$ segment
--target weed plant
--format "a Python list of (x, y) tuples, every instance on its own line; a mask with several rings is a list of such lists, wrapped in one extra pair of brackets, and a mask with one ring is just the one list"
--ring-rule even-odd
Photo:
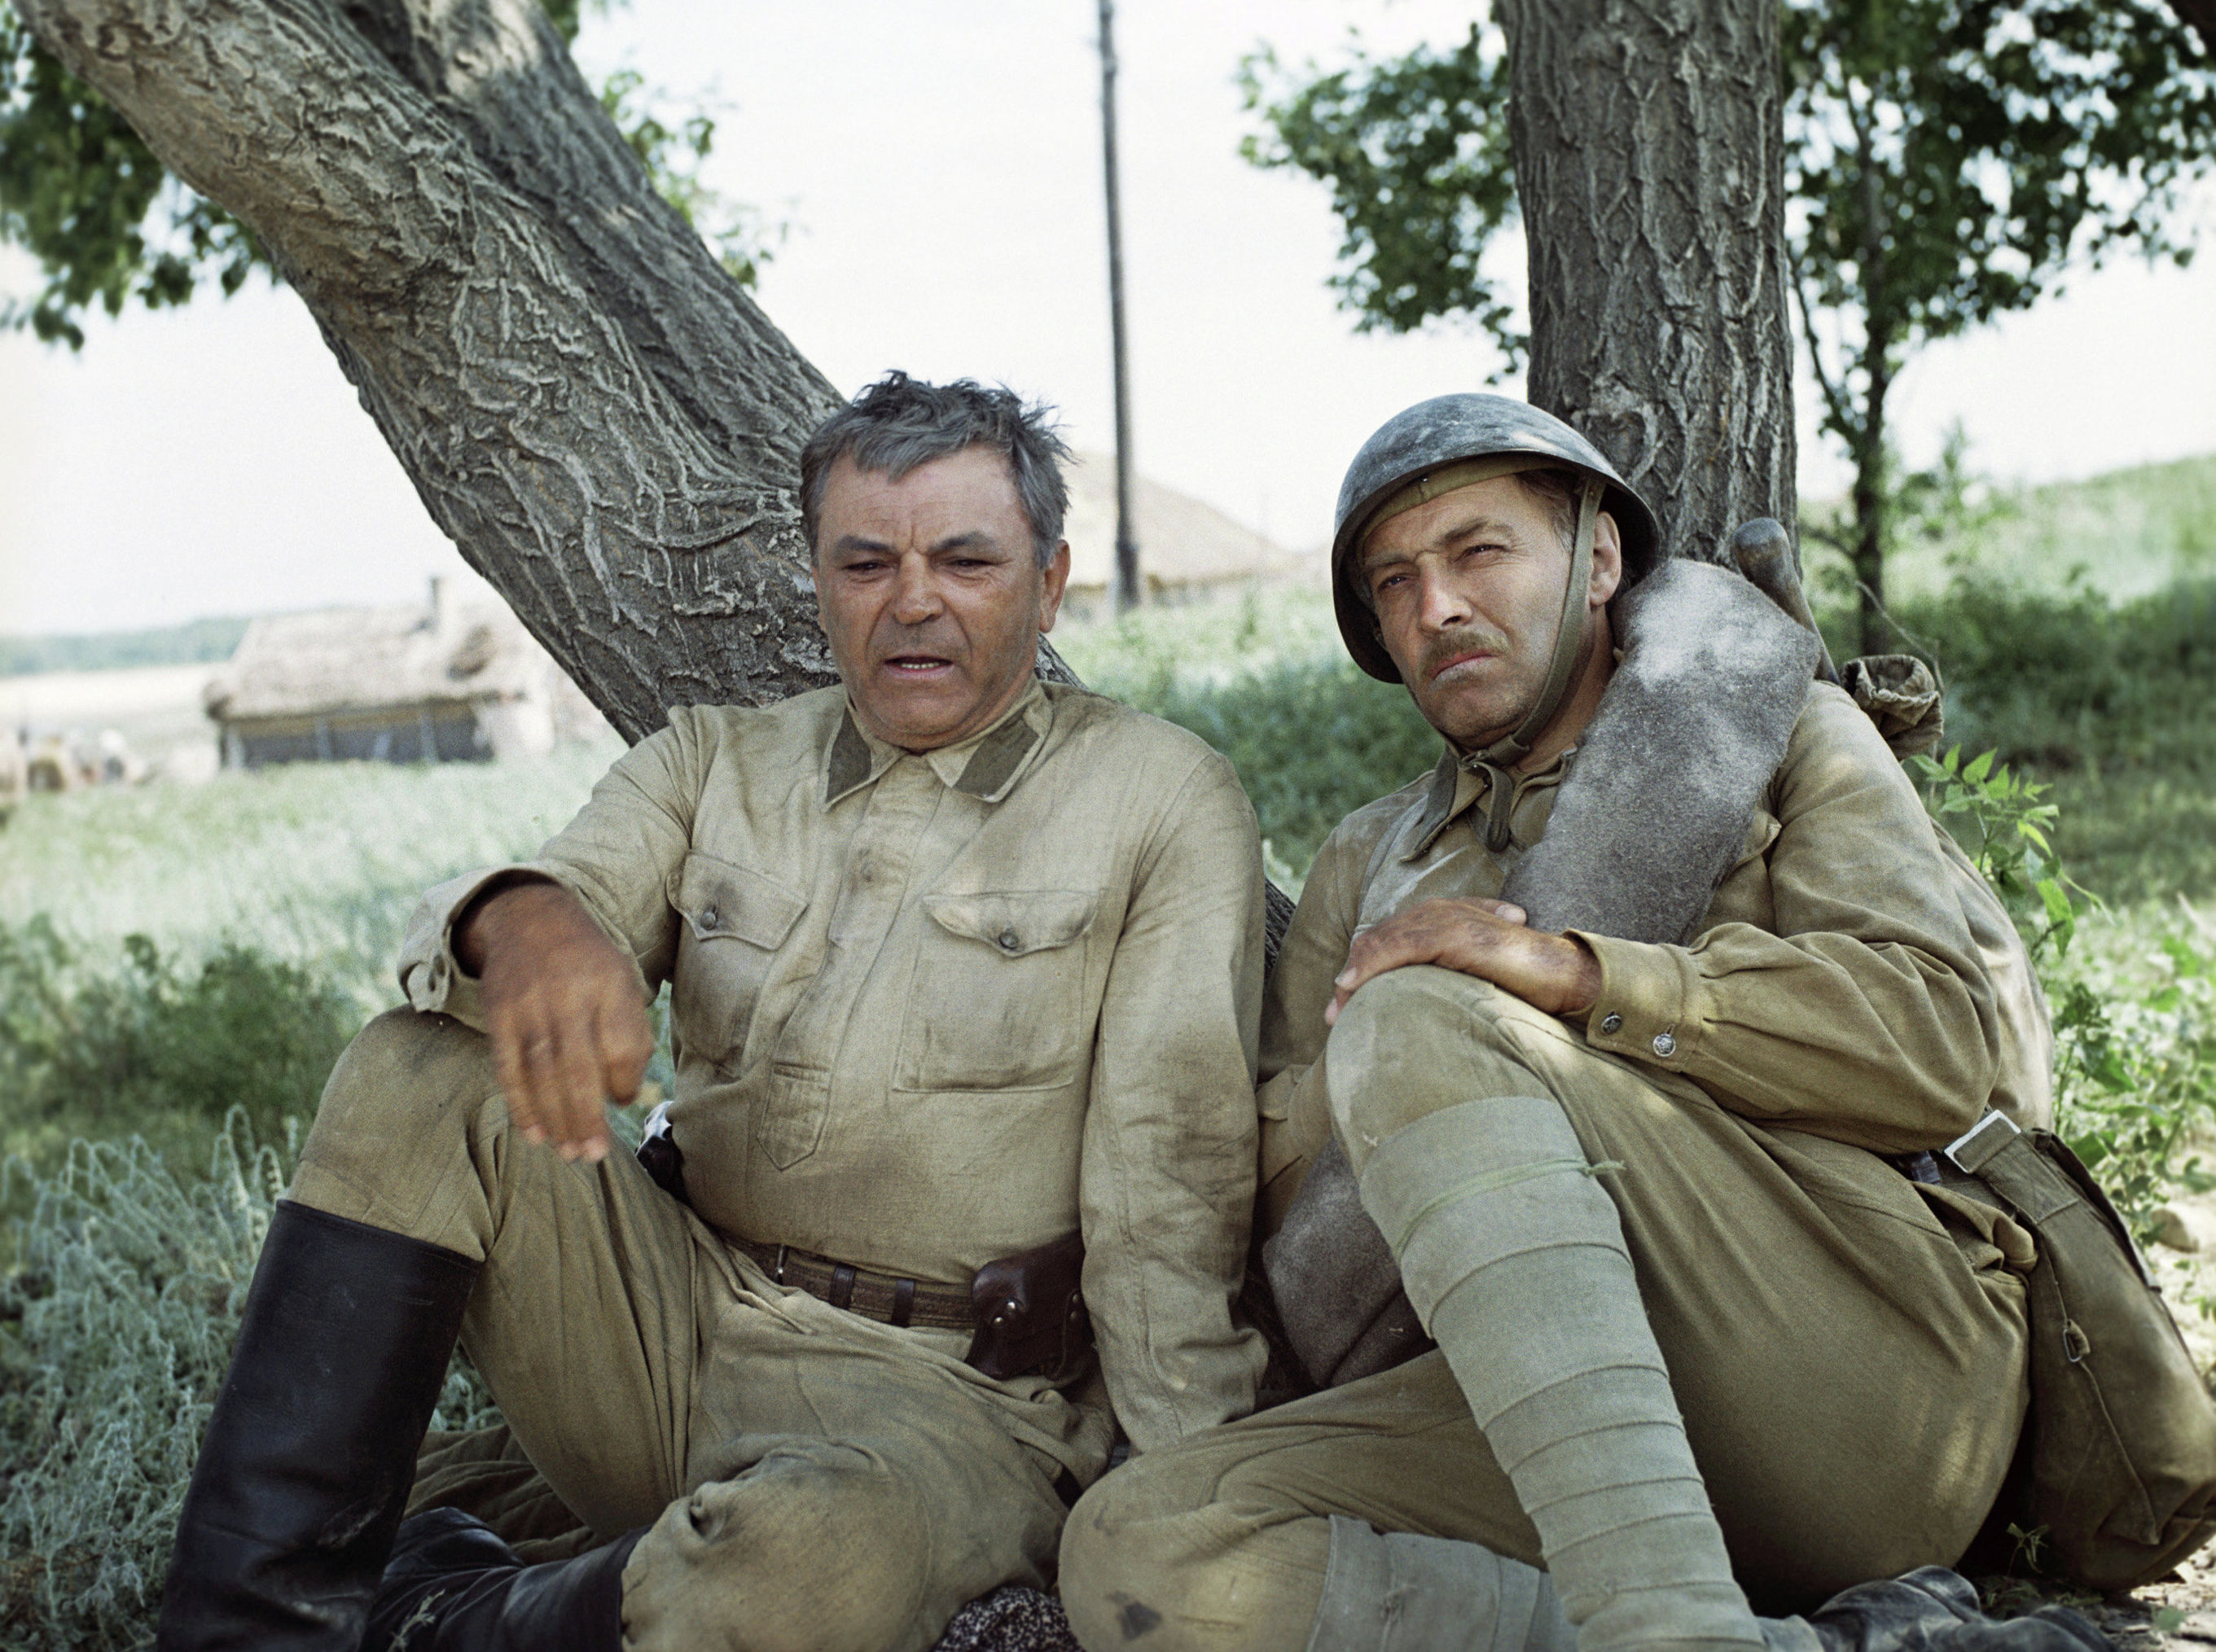
[[(189, 1470), (229, 1356), (244, 1296), (275, 1200), (289, 1179), (292, 1142), (259, 1143), (237, 1112), (215, 1137), (206, 1175), (181, 1179), (144, 1140), (76, 1144), (53, 1175), (29, 1179), (29, 1213), (17, 1221), (18, 1265), (0, 1281), (0, 1644), (28, 1652), (141, 1647), (148, 1636)], [(433, 1427), (479, 1427), (488, 1417), (487, 1398), (471, 1372), (459, 1365), (450, 1375)], [(10, 1164), (4, 1182), (23, 1182), (22, 1168)], [(0, 1188), (19, 1199), (24, 1186)]]
[[(2216, 937), (2197, 911), (2181, 898), (2173, 912), (2156, 906), (2125, 924), (2085, 895), (2057, 860), (2051, 837), (2059, 813), (2042, 783), (2014, 774), (1989, 751), (1965, 763), (1958, 746), (1941, 759), (1913, 758), (1934, 814), (1967, 836), (1973, 858), (2015, 918), (2048, 992), (2055, 1041), (2056, 1129), (2101, 1181), (2143, 1247), (2155, 1236), (2160, 1207), (2176, 1194), (2216, 1191), (2216, 1175), (2204, 1169), (2195, 1147), (2216, 1123)], [(2108, 945), (2071, 955), (2081, 930), (2096, 924)], [(2202, 1317), (2216, 1317), (2216, 1297), (2192, 1299)]]

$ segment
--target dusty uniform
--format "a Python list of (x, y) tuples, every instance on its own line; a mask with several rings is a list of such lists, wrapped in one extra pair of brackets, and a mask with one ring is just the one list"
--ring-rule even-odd
[[(1376, 1144), (1433, 1111), (1491, 1096), (1554, 1097), (1617, 1206), (1640, 1289), (1738, 1575), (1758, 1609), (1797, 1606), (1845, 1584), (1957, 1557), (1997, 1493), (2025, 1406), (2024, 1231), (1996, 1212), (1910, 1179), (1885, 1158), (1944, 1145), (1993, 1102), (2029, 1124), (2051, 1111), (2044, 1013), (2005, 915), (1924, 810), (1868, 718), (1836, 689), (1815, 686), (1747, 838), (1688, 947), (1585, 935), (1604, 969), (1599, 998), (1575, 1026), (1478, 980), (1434, 967), (1396, 969), (1366, 983), (1327, 1034), (1321, 1015), (1357, 933), (1426, 898), (1498, 894), (1513, 862), (1543, 833), (1567, 762), (1518, 782), (1511, 846), (1496, 857), (1482, 844), (1485, 781), (1453, 765), (1349, 817), (1318, 856), (1265, 1002), (1262, 1072), (1264, 1221), (1275, 1226), (1308, 1164), (1336, 1132), (1358, 1173)], [(1538, 1565), (1538, 1538), (1437, 1351), (1396, 1369), (1279, 1408), (1123, 1471), (1086, 1498), (1065, 1534), (1062, 1588), (1081, 1639), (1101, 1649), (1142, 1631), (1160, 1646), (1296, 1648), (1307, 1643), (1325, 1578), (1333, 1513), (1394, 1530), (1464, 1539)]]
[[(528, 869), (563, 882), (637, 964), (643, 992), (672, 982), (673, 1127), (691, 1208), (660, 1191), (627, 1155), (574, 1167), (512, 1135), (448, 930), (493, 871), (443, 885), (419, 908), (400, 966), (412, 1005), (374, 1023), (335, 1073), (304, 1154), (294, 1198), (485, 1261), (463, 1333), (523, 1450), (567, 1507), (603, 1538), (652, 1521), (625, 1575), (629, 1643), (926, 1647), (959, 1604), (1002, 1582), (1051, 1577), (1064, 1473), (1083, 1484), (1102, 1470), (1117, 1415), (1139, 1446), (1162, 1448), (1248, 1409), (1261, 1351), (1228, 1312), (1244, 1261), (1257, 1142), (1251, 1090), (1260, 970), (1259, 865), (1251, 813), (1228, 765), (1183, 733), (1080, 691), (1039, 688), (978, 738), (916, 757), (865, 737), (835, 689), (762, 710), (687, 708), (621, 761)], [(736, 1240), (793, 1247), (884, 1275), (963, 1288), (979, 1265), (1081, 1228), (1099, 1374), (1065, 1393), (1036, 1379), (994, 1383), (963, 1363), (967, 1331), (879, 1323), (778, 1285)]]

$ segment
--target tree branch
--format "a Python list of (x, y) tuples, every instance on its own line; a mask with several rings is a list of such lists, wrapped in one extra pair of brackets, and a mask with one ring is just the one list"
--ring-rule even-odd
[(628, 739), (652, 731), (673, 703), (771, 702), (834, 679), (815, 616), (793, 482), (797, 447), (837, 397), (659, 197), (532, 0), (19, 0), (20, 13), (45, 44), (116, 106), (172, 171), (247, 223), (304, 300), (434, 519)]

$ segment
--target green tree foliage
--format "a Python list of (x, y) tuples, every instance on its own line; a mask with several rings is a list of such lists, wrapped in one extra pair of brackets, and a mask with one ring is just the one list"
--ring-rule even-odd
[(1308, 64), (1305, 79), (1290, 72), (1266, 46), (1242, 64), (1239, 77), (1248, 108), (1262, 110), (1271, 133), (1242, 139), (1243, 157), (1259, 167), (1293, 167), (1328, 184), (1345, 233), (1332, 283), (1361, 330), (1411, 331), (1434, 317), (1464, 317), (1486, 329), (1512, 368), (1524, 359), (1529, 339), (1517, 323), (1517, 305), (1482, 266), (1483, 255), (1517, 210), (1507, 126), (1508, 72), (1499, 40), (1474, 23), (1465, 41), (1448, 51), (1419, 46), (1402, 58), (1373, 58), (1357, 47), (1349, 65), (1327, 74)]
[[(95, 305), (113, 316), (135, 300), (150, 308), (182, 304), (211, 281), (230, 297), (259, 268), (277, 279), (266, 254), (243, 224), (172, 176), (117, 112), (36, 42), (7, 0), (0, 0), (0, 242), (20, 245), (40, 261), (44, 283), (35, 298), (0, 306), (0, 324), (28, 326), (42, 340), (83, 346), (82, 315)], [(638, 73), (625, 69), (610, 77), (600, 98), (662, 195), (703, 235), (736, 279), (750, 286), (785, 233), (748, 206), (729, 200), (701, 181), (701, 169), (711, 150), (716, 122), (704, 113), (670, 118)], [(580, 0), (549, 0), (548, 13), (565, 39), (575, 39)]]
[[(1881, 647), (1882, 561), (1890, 531), (1887, 396), (1912, 350), (2034, 303), (2076, 266), (2127, 248), (2183, 262), (2191, 249), (2172, 228), (2180, 191), (2216, 158), (2216, 80), (2205, 50), (2159, 0), (1783, 0), (1782, 25), (1789, 240), (1805, 334), (1824, 402), (1825, 427), (1844, 444), (1856, 470), (1852, 530), (1843, 534), (1862, 585), (1862, 647)], [(1458, 47), (1378, 57), (1356, 43), (1341, 68), (1289, 72), (1265, 50), (1246, 64), (1246, 97), (1265, 126), (1245, 147), (1255, 164), (1297, 169), (1327, 183), (1345, 232), (1336, 286), (1363, 326), (1407, 330), (1437, 317), (1474, 322), (1515, 361), (1521, 348), (1497, 281), (1481, 269), (1482, 255), (1514, 216), (1503, 52), (1496, 38), (1475, 27)]]
[(0, 309), (0, 320), (31, 327), (40, 338), (81, 346), (84, 336), (76, 317), (95, 303), (113, 316), (134, 298), (151, 308), (184, 304), (205, 279), (231, 295), (266, 259), (249, 231), (226, 212), (178, 184), (114, 108), (36, 43), (9, 6), (0, 0), (0, 239), (23, 247), (40, 261), (46, 283), (34, 299)]
[(0, 636), (0, 677), (52, 672), (106, 670), (140, 666), (222, 662), (231, 657), (248, 624), (243, 617), (224, 617), (194, 620), (179, 625), (134, 631), (77, 635)]
[(2184, 262), (2191, 250), (2171, 233), (2178, 190), (2216, 157), (2216, 80), (2196, 40), (2159, 0), (1787, 0), (1782, 28), (1791, 239), (1805, 340), (1823, 401), (1825, 428), (1844, 445), (1856, 470), (1853, 570), (1862, 586), (1862, 648), (1881, 648), (1882, 561), (1888, 542), (1887, 392), (1914, 348), (2028, 306), (2059, 284), (2069, 267), (2126, 247)]

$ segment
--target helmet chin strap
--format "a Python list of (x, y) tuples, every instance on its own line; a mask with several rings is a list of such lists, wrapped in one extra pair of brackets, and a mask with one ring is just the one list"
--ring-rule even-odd
[(1485, 841), (1492, 853), (1503, 853), (1511, 842), (1510, 816), (1514, 789), (1506, 768), (1530, 753), (1534, 741), (1554, 718), (1567, 692), (1588, 629), (1586, 606), (1602, 482), (1589, 479), (1582, 488), (1569, 571), (1553, 654), (1542, 691), (1513, 731), (1480, 752), (1463, 757), (1463, 767), (1484, 772), (1489, 783)]

